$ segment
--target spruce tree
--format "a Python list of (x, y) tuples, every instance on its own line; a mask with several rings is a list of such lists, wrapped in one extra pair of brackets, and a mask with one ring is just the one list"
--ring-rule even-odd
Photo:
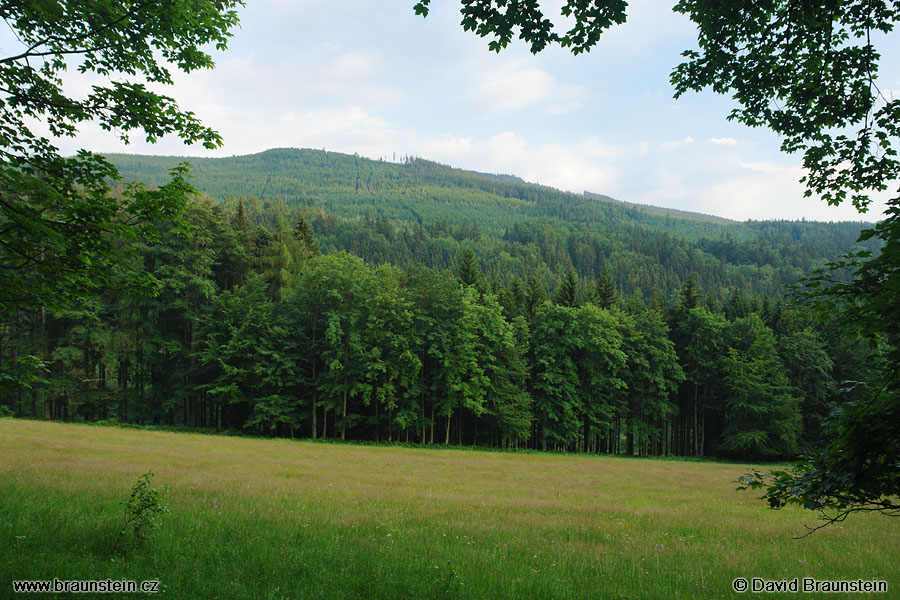
[(607, 270), (604, 270), (600, 278), (596, 284), (595, 302), (600, 308), (609, 309), (614, 307), (618, 302), (618, 294), (611, 276)]
[(567, 271), (558, 288), (557, 289), (554, 301), (561, 306), (572, 308), (578, 305), (577, 295), (578, 287), (578, 277), (573, 268), (571, 266)]
[(527, 316), (532, 323), (534, 320), (536, 311), (547, 299), (546, 287), (539, 281), (535, 273), (531, 270), (528, 275), (527, 286), (525, 292), (525, 307)]
[(295, 226), (295, 235), (305, 251), (310, 256), (316, 256), (319, 252), (319, 247), (314, 237), (311, 225), (301, 216), (300, 216)]
[(694, 277), (692, 273), (682, 288), (682, 305), (688, 310), (699, 307), (699, 298)]
[(482, 274), (476, 260), (474, 253), (471, 249), (465, 249), (462, 259), (457, 270), (457, 277), (464, 286), (474, 286), (478, 287), (481, 283), (482, 279)]

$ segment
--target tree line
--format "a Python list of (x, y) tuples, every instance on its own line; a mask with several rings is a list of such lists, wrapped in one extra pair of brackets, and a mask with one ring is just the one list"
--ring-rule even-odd
[(2, 390), (0, 403), (19, 416), (73, 420), (99, 420), (239, 431), (258, 435), (468, 445), (617, 454), (784, 458), (819, 444), (821, 423), (835, 402), (853, 391), (839, 391), (836, 381), (862, 378), (859, 356), (876, 365), (873, 352), (799, 320), (779, 302), (733, 293), (720, 303), (721, 290), (703, 290), (688, 276), (674, 301), (622, 293), (608, 270), (592, 280), (578, 275), (571, 265), (551, 287), (531, 269), (524, 277), (486, 278), (484, 264), (470, 246), (461, 252), (453, 268), (376, 266), (346, 251), (321, 252), (311, 224), (300, 213), (282, 213), (274, 227), (253, 226), (242, 201), (227, 208), (207, 199), (191, 200), (180, 223), (161, 223), (158, 241), (142, 245), (131, 266), (156, 280), (156, 296), (132, 295), (110, 288), (75, 309), (22, 308), (0, 325), (0, 358), (16, 370)]

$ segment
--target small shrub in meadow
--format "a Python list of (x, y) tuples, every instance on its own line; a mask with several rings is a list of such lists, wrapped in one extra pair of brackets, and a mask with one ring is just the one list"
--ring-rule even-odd
[(125, 505), (123, 525), (114, 543), (113, 552), (117, 550), (121, 541), (130, 533), (136, 541), (141, 542), (145, 541), (159, 525), (162, 514), (169, 512), (168, 508), (164, 503), (165, 497), (169, 491), (168, 486), (164, 485), (160, 488), (152, 486), (153, 472), (149, 471), (140, 477), (132, 490), (130, 498), (121, 503)]

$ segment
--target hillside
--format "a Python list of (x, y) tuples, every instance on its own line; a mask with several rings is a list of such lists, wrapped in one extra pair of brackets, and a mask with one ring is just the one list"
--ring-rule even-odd
[(618, 203), (628, 207), (635, 208), (650, 213), (664, 216), (677, 217), (698, 221), (704, 221), (726, 225), (732, 225), (740, 223), (732, 219), (690, 211), (683, 210), (636, 203), (624, 202), (602, 194), (597, 194), (589, 192), (585, 192), (585, 196), (599, 201), (603, 201), (613, 203)]
[(215, 198), (242, 197), (279, 198), (289, 206), (319, 207), (343, 217), (361, 216), (369, 208), (397, 223), (428, 223), (442, 218), (456, 224), (465, 220), (480, 227), (483, 232), (497, 234), (523, 219), (550, 217), (573, 223), (616, 222), (645, 225), (684, 237), (694, 237), (729, 234), (741, 239), (754, 236), (737, 224), (717, 222), (714, 227), (702, 219), (667, 219), (662, 215), (601, 196), (566, 193), (552, 188), (527, 183), (510, 175), (494, 175), (456, 169), (418, 158), (399, 163), (369, 160), (356, 156), (318, 150), (272, 149), (258, 154), (225, 158), (195, 158), (117, 155), (109, 156), (126, 178), (156, 184), (164, 183), (169, 169), (185, 159), (192, 163), (195, 187)]
[[(113, 154), (108, 156), (125, 178), (159, 185), (166, 180), (169, 169), (183, 161), (191, 163), (195, 187), (215, 198), (239, 197), (280, 198), (287, 204), (321, 207), (340, 216), (363, 214), (366, 207), (374, 207), (377, 213), (395, 221), (418, 222), (447, 218), (453, 222), (466, 219), (490, 230), (505, 228), (523, 218), (554, 217), (570, 222), (595, 223), (611, 219), (640, 224), (688, 238), (729, 235), (738, 239), (756, 238), (758, 232), (755, 226), (715, 216), (668, 208), (624, 202), (596, 193), (574, 194), (527, 182), (513, 175), (500, 175), (462, 170), (418, 158), (408, 159), (401, 163), (377, 161), (340, 153), (306, 149), (273, 149), (257, 154), (224, 158), (194, 158)], [(815, 223), (815, 229), (845, 229), (846, 223), (830, 224)], [(851, 224), (850, 229), (858, 229), (859, 224)]]
[(418, 158), (392, 163), (321, 150), (273, 149), (258, 154), (225, 158), (193, 158), (126, 155), (109, 155), (126, 179), (161, 185), (169, 169), (185, 159), (192, 164), (193, 183), (200, 191), (233, 208), (238, 198), (258, 208), (250, 211), (255, 221), (274, 229), (278, 210), (302, 210), (314, 216), (315, 233), (323, 249), (346, 249), (374, 262), (390, 262), (402, 266), (417, 263), (439, 268), (455, 268), (462, 244), (474, 246), (486, 273), (506, 282), (512, 274), (524, 277), (527, 270), (537, 270), (552, 288), (560, 271), (571, 265), (584, 278), (609, 270), (624, 294), (639, 290), (647, 299), (654, 290), (670, 297), (692, 272), (702, 286), (721, 299), (733, 289), (774, 297), (813, 269), (842, 254), (863, 248), (856, 243), (862, 224), (771, 221), (741, 223), (707, 215), (626, 203), (594, 193), (574, 194), (525, 182), (511, 175), (491, 175), (456, 169)]

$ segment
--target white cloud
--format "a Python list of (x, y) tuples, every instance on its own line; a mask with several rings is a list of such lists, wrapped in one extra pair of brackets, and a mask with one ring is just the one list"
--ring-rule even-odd
[(479, 108), (481, 112), (489, 116), (503, 115), (541, 104), (549, 114), (562, 114), (574, 111), (581, 107), (585, 91), (581, 86), (560, 84), (554, 77), (542, 69), (530, 65), (529, 61), (523, 60), (506, 61), (502, 66), (482, 70), (477, 76), (477, 83), (466, 92), (465, 97)]
[[(792, 172), (797, 169), (794, 167), (787, 167), (782, 164), (761, 161), (751, 162), (740, 161), (739, 164), (741, 168), (747, 170), (768, 175), (781, 175), (787, 172)], [(797, 180), (801, 177), (803, 173), (797, 173)]]
[(688, 136), (681, 140), (664, 142), (659, 144), (658, 148), (665, 151), (674, 150), (681, 148), (685, 146), (693, 144), (695, 138)]
[(712, 143), (717, 145), (730, 146), (734, 146), (738, 144), (737, 140), (729, 137), (723, 138), (719, 138), (713, 137), (706, 140)]
[[(794, 219), (870, 221), (878, 218), (884, 207), (883, 197), (877, 200), (868, 214), (859, 214), (853, 206), (848, 204), (837, 207), (830, 207), (816, 197), (804, 198), (805, 187), (799, 182), (804, 173), (802, 166), (788, 158), (784, 162), (744, 160), (735, 145), (716, 146), (704, 145), (682, 145), (679, 153), (655, 153), (646, 163), (642, 181), (637, 181), (631, 168), (623, 169), (626, 180), (625, 196), (621, 199), (662, 206), (672, 207), (739, 220)], [(660, 150), (668, 150), (662, 144)]]
[(247, 111), (259, 111), (271, 116), (273, 110), (280, 111), (294, 107), (329, 106), (364, 103), (370, 106), (395, 106), (406, 102), (406, 92), (385, 85), (379, 81), (385, 69), (382, 59), (375, 55), (365, 55), (335, 48), (287, 58), (273, 63), (252, 56), (232, 58), (224, 61), (213, 71), (206, 71), (189, 75), (180, 74), (175, 81), (179, 97), (191, 98), (191, 105), (201, 104), (205, 114), (214, 105)]
[(546, 143), (533, 143), (517, 133), (509, 131), (486, 138), (452, 138), (445, 136), (420, 140), (417, 145), (422, 150), (414, 153), (456, 166), (487, 172), (514, 174), (526, 180), (578, 193), (587, 190), (607, 190), (615, 186), (620, 174), (614, 164), (616, 157), (637, 153), (633, 148), (617, 148), (605, 144), (596, 138), (587, 138), (572, 144)]

